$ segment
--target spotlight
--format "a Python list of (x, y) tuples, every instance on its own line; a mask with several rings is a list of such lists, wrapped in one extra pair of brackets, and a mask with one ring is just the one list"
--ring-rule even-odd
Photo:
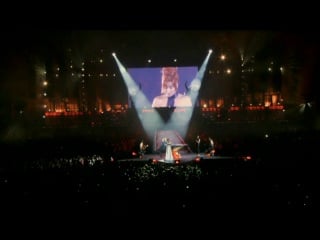
[(209, 49), (209, 53), (212, 53), (212, 49)]
[(113, 52), (112, 55), (114, 57), (117, 55)]
[(201, 85), (201, 81), (199, 79), (195, 79), (191, 82), (190, 89), (193, 91), (198, 91), (199, 90)]
[(138, 89), (135, 87), (130, 87), (128, 90), (130, 96), (136, 96), (138, 92)]

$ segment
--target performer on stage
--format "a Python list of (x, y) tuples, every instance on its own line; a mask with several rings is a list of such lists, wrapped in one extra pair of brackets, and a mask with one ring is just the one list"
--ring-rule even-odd
[(146, 149), (148, 146), (149, 145), (145, 145), (143, 141), (142, 139), (139, 145), (140, 151), (140, 158), (141, 160), (144, 156)]
[(201, 140), (199, 136), (199, 134), (196, 139), (197, 149), (197, 154), (200, 155), (200, 144)]
[(166, 151), (165, 158), (164, 160), (168, 162), (174, 162), (174, 157), (172, 151), (172, 143), (171, 143), (169, 138), (166, 138), (166, 143), (165, 141), (166, 147)]
[(209, 154), (211, 157), (214, 156), (215, 151), (214, 147), (215, 149), (214, 144), (214, 142), (212, 138), (210, 136), (209, 138), (209, 143), (210, 145), (209, 150)]
[(157, 151), (158, 151), (161, 158), (164, 158), (166, 151), (166, 144), (167, 140), (166, 138), (162, 138), (161, 141), (161, 145), (158, 149)]

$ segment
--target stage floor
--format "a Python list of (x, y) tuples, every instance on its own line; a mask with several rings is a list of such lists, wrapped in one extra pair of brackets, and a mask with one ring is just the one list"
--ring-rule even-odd
[(173, 161), (165, 161), (164, 159), (164, 155), (156, 154), (145, 154), (142, 158), (122, 159), (118, 160), (121, 161), (136, 161), (143, 162), (154, 161), (168, 163), (186, 163), (194, 161), (203, 159), (208, 160), (213, 160), (230, 159), (234, 159), (237, 157), (231, 156), (209, 156), (208, 154), (202, 153), (198, 154), (194, 153), (184, 153), (186, 154), (181, 154), (181, 158), (177, 160)]

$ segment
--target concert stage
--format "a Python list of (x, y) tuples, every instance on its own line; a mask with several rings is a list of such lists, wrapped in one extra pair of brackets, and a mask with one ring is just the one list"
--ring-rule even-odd
[[(217, 154), (214, 149), (208, 149), (205, 153), (204, 151), (199, 153), (194, 152), (177, 131), (173, 130), (158, 130), (155, 135), (153, 147), (151, 151), (142, 155), (136, 154), (136, 158), (122, 159), (118, 159), (118, 161), (127, 161), (150, 162), (155, 162), (173, 164), (180, 164), (192, 162), (206, 161), (210, 161), (237, 160), (237, 159), (244, 160), (251, 160), (251, 156), (241, 156), (223, 155), (220, 153)], [(172, 153), (172, 157), (169, 158), (171, 160), (165, 159), (166, 153), (166, 140), (169, 139)]]

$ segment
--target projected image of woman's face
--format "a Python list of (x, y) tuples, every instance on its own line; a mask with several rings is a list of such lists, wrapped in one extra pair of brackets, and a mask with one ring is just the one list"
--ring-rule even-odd
[(172, 81), (168, 81), (170, 82), (167, 82), (165, 87), (164, 88), (165, 93), (164, 94), (168, 97), (169, 97), (173, 96), (176, 92), (177, 89), (175, 87)]

